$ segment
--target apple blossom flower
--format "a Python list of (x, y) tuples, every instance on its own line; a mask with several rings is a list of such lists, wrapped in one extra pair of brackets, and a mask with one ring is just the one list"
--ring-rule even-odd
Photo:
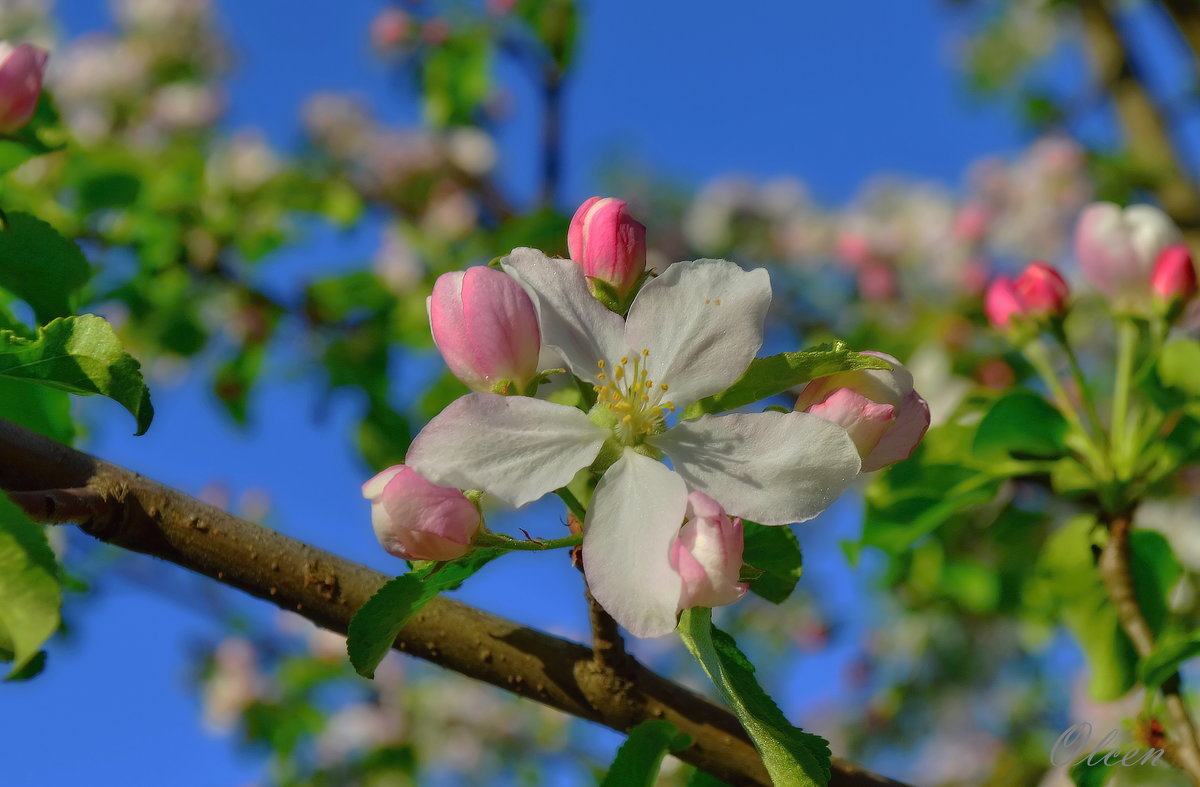
[[(583, 563), (591, 591), (603, 607), (635, 636), (658, 636), (672, 632), (684, 581), (671, 564), (671, 551), (687, 512), (689, 488), (709, 495), (733, 515), (772, 525), (804, 521), (816, 516), (846, 490), (858, 474), (861, 458), (844, 429), (805, 413), (739, 413), (668, 422), (669, 413), (727, 388), (743, 374), (761, 345), (771, 290), (766, 270), (746, 271), (727, 261), (707, 259), (677, 263), (646, 284), (634, 298), (626, 321), (593, 298), (581, 269), (571, 260), (551, 259), (539, 251), (520, 247), (500, 261), (503, 268), (526, 288), (535, 303), (545, 344), (555, 349), (573, 374), (594, 386), (598, 401), (591, 411), (531, 398), (473, 392), (452, 403), (420, 432), (409, 449), (406, 462), (435, 483), (483, 490), (518, 508), (569, 483), (581, 469), (602, 472), (584, 520)], [(658, 460), (669, 456), (674, 470)]]
[(571, 221), (568, 234), (568, 246), (571, 257), (581, 268), (589, 280), (597, 280), (612, 286), (620, 298), (625, 298), (643, 275), (646, 267), (646, 231), (644, 226), (630, 215), (626, 201), (614, 198), (603, 198), (597, 196), (587, 200), (579, 207)]
[(464, 271), (446, 273), (439, 277), (427, 302), (433, 338), (452, 373), (470, 388), (477, 391), (501, 392), (514, 385), (521, 393), (536, 376), (541, 339), (536, 313), (530, 298), (517, 282), (503, 272), (484, 266), (477, 266)]
[(1157, 207), (1143, 204), (1133, 205), (1123, 209), (1112, 203), (1099, 202), (1089, 205), (1080, 215), (1075, 236), (1076, 254), (1083, 272), (1096, 287), (1119, 304), (1125, 306), (1135, 305), (1149, 297), (1151, 272), (1159, 253), (1167, 247), (1180, 241), (1180, 233), (1168, 216)]
[(861, 354), (883, 359), (894, 367), (890, 370), (867, 369), (842, 372), (813, 380), (801, 391), (794, 408), (837, 424), (848, 432), (862, 458), (861, 472), (870, 472), (906, 459), (912, 454), (930, 424), (930, 412), (927, 402), (914, 390), (912, 376), (896, 358), (881, 352), (868, 351)]
[(1024, 315), (1037, 319), (1063, 315), (1070, 289), (1059, 272), (1046, 263), (1034, 262), (1029, 265), (1016, 280), (1014, 288), (1022, 306)]
[(1188, 247), (1182, 244), (1176, 244), (1163, 249), (1157, 258), (1150, 279), (1151, 287), (1157, 297), (1165, 303), (1187, 302), (1197, 291), (1197, 273)]
[(472, 542), (482, 526), (482, 518), (478, 507), (457, 489), (439, 486), (428, 481), (411, 467), (397, 465), (382, 471), (363, 485), (363, 495), (372, 503), (372, 520), (377, 539), (388, 553), (409, 560), (453, 560), (470, 552)]
[(737, 518), (730, 518), (716, 501), (701, 492), (693, 492), (688, 496), (686, 522), (680, 531), (670, 553), (671, 564), (681, 575), (683, 586), (678, 608), (682, 610), (699, 606), (711, 607), (730, 604), (740, 599), (748, 591), (748, 585), (740, 581), (744, 545), (742, 521)]
[(15, 46), (0, 40), (0, 134), (11, 134), (26, 124), (34, 114), (42, 88), (42, 82), (48, 56), (46, 52), (31, 44), (26, 43)]

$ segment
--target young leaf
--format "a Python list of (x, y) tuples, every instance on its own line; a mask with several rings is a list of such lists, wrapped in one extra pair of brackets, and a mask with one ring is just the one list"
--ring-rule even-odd
[(36, 339), (26, 339), (7, 331), (0, 331), (0, 376), (31, 381), (79, 395), (101, 394), (120, 403), (136, 418), (139, 436), (147, 430), (153, 417), (150, 395), (142, 377), (138, 361), (124, 351), (110, 324), (95, 315), (55, 319), (39, 330)]
[(1039, 395), (1029, 391), (1015, 391), (997, 400), (978, 425), (971, 451), (980, 458), (991, 458), (999, 454), (1030, 455), (1040, 457), (1055, 457), (1067, 454), (1065, 439), (1068, 429), (1066, 421), (1056, 408)]
[(1123, 695), (1133, 684), (1136, 677), (1137, 656), (1119, 621), (1094, 562), (1092, 533), (1095, 522), (1091, 517), (1081, 516), (1071, 520), (1050, 536), (1040, 551), (1032, 580), (1027, 589), (1028, 601), (1063, 623), (1077, 640), (1087, 660), (1091, 677), (1089, 691), (1099, 701), (1111, 701)]
[(724, 392), (708, 397), (688, 407), (684, 416), (690, 418), (735, 409), (783, 392), (801, 383), (840, 372), (864, 369), (891, 369), (890, 364), (880, 359), (850, 350), (846, 344), (840, 341), (799, 352), (784, 353), (754, 360), (740, 379)]
[(630, 731), (627, 739), (619, 749), (607, 774), (601, 782), (601, 787), (654, 787), (664, 756), (669, 752), (681, 751), (691, 745), (691, 738), (679, 732), (673, 724), (664, 720), (648, 720), (637, 725)]
[(789, 526), (764, 526), (744, 520), (744, 547), (743, 563), (752, 570), (750, 578), (746, 580), (752, 592), (775, 604), (781, 603), (790, 596), (802, 573), (802, 556), (798, 540)]
[(1163, 385), (1177, 389), (1191, 396), (1200, 396), (1200, 343), (1193, 339), (1180, 338), (1172, 341), (1164, 347), (1158, 363), (1158, 374)]
[(1185, 639), (1169, 641), (1158, 646), (1139, 666), (1139, 677), (1149, 691), (1153, 691), (1175, 673), (1183, 663), (1200, 654), (1200, 636), (1194, 635)]
[(0, 492), (0, 649), (12, 664), (9, 677), (22, 675), (24, 668), (36, 658), (42, 645), (58, 629), (61, 592), (56, 561), (42, 528), (29, 520), (25, 514)]
[(45, 323), (55, 318), (69, 315), (73, 312), (77, 292), (90, 278), (91, 270), (80, 249), (72, 242), (61, 235), (50, 225), (26, 213), (13, 212), (6, 215), (6, 223), (0, 231), (0, 285), (25, 301), (32, 307), (39, 323)]
[[(1103, 756), (1109, 752), (1098, 752), (1090, 757), (1086, 757), (1073, 765), (1069, 770), (1069, 776), (1076, 787), (1103, 787), (1107, 782), (1113, 767), (1103, 763)], [(1088, 761), (1093, 760), (1095, 765)]]
[(824, 787), (829, 784), (831, 755), (826, 741), (822, 738), (794, 727), (754, 677), (754, 667), (740, 651), (731, 637), (712, 625), (710, 609), (697, 607), (683, 611), (677, 631), (686, 645), (740, 720), (762, 757), (773, 784), (777, 787)]
[(391, 580), (360, 608), (351, 620), (348, 631), (347, 649), (350, 660), (356, 671), (365, 677), (372, 678), (376, 667), (386, 655), (404, 625), (427, 603), (442, 592), (454, 589), (490, 561), (506, 551), (498, 549), (481, 549), (455, 561), (429, 564)]

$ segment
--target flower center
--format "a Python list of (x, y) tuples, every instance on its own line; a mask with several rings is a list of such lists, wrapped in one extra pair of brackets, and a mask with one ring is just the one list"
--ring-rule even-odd
[(605, 406), (615, 417), (614, 434), (621, 443), (632, 446), (638, 444), (647, 436), (664, 431), (666, 414), (675, 410), (673, 403), (661, 401), (669, 389), (666, 383), (656, 385), (649, 377), (645, 362), (650, 350), (642, 349), (640, 357), (624, 357), (609, 369), (604, 361), (599, 361), (599, 385), (592, 386), (597, 394), (597, 403)]

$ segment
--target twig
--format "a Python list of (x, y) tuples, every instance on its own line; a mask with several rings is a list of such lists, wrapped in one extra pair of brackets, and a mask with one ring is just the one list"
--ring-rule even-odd
[[(1138, 603), (1131, 566), (1130, 534), (1132, 516), (1130, 512), (1103, 517), (1109, 532), (1109, 539), (1098, 560), (1098, 568), (1119, 619), (1140, 658), (1147, 658), (1155, 649), (1155, 636)], [(1189, 777), (1195, 785), (1200, 785), (1200, 747), (1195, 726), (1183, 699), (1181, 682), (1177, 671), (1163, 683), (1161, 688), (1170, 721), (1173, 740), (1172, 759)]]
[(596, 665), (602, 669), (611, 671), (619, 675), (627, 675), (630, 659), (625, 649), (624, 642), (616, 622), (599, 604), (588, 589), (586, 595), (588, 606), (592, 637), (592, 648)]
[[(93, 458), (0, 418), (0, 489), (16, 492), (87, 488), (109, 502), (107, 515), (80, 524), (80, 528), (103, 541), (172, 562), (300, 614), (323, 628), (345, 634), (351, 617), (390, 577), (251, 522), (238, 518), (125, 469)], [(762, 761), (732, 713), (651, 671), (629, 657), (627, 677), (596, 669), (592, 650), (445, 598), (436, 598), (425, 607), (399, 632), (394, 648), (577, 716), (623, 732), (648, 719), (666, 719), (695, 741), (678, 755), (681, 759), (735, 785), (770, 784)], [(834, 757), (832, 787), (866, 787), (870, 785), (904, 786)]]

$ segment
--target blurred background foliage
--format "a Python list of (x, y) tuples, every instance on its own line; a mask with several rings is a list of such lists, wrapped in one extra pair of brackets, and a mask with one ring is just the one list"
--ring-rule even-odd
[[(777, 293), (769, 349), (811, 345), (834, 336), (905, 359), (932, 408), (934, 425), (916, 456), (864, 486), (863, 524), (841, 543), (860, 587), (852, 594), (824, 592), (819, 566), (780, 607), (752, 597), (724, 621), (768, 676), (799, 659), (840, 652), (840, 702), (809, 710), (805, 723), (831, 739), (834, 752), (923, 785), (1064, 784), (1065, 773), (1049, 770), (1048, 747), (1072, 719), (1125, 727), (1134, 741), (1151, 741), (1154, 700), (1133, 687), (1136, 659), (1111, 621), (1100, 631), (1089, 565), (1072, 562), (1089, 537), (1077, 477), (1054, 450), (1039, 464), (1011, 461), (1011, 445), (979, 439), (985, 412), (1001, 434), (1041, 417), (1016, 403), (1007, 417), (993, 408), (1033, 371), (987, 324), (979, 300), (988, 278), (1040, 258), (1072, 270), (1071, 231), (1080, 208), (1094, 199), (1159, 201), (1195, 244), (1200, 237), (1200, 196), (1189, 163), (1200, 150), (1197, 82), (1200, 6), (1189, 0), (961, 0), (942, 4), (966, 91), (1020, 115), (1031, 140), (1020, 155), (981, 159), (952, 184), (881, 177), (842, 205), (821, 204), (799, 179), (722, 176), (695, 188), (620, 155), (604, 167), (604, 191), (627, 199), (648, 228), (652, 264), (709, 256), (769, 267)], [(28, 161), (0, 158), (2, 208), (36, 214), (80, 245), (97, 272), (80, 296), (82, 308), (111, 320), (153, 384), (197, 371), (207, 378), (213, 405), (235, 424), (252, 424), (263, 374), (320, 375), (323, 399), (350, 398), (359, 413), (350, 436), (364, 475), (400, 461), (419, 425), (466, 389), (432, 360), (424, 300), (437, 276), (529, 245), (562, 256), (572, 206), (562, 200), (562, 94), (587, 25), (588, 6), (571, 0), (424, 0), (380, 5), (363, 39), (418, 101), (420, 123), (397, 126), (352, 95), (316, 91), (298, 119), (302, 134), (289, 149), (275, 149), (260, 133), (223, 124), (224, 80), (239, 57), (207, 0), (117, 0), (110, 30), (63, 39), (48, 4), (34, 0), (1, 0), (0, 40), (30, 40), (52, 50), (47, 95), (36, 122), (42, 143), (66, 148)], [(66, 562), (81, 587), (105, 572), (122, 571), (138, 584), (200, 599), (231, 635), (197, 646), (195, 677), (207, 724), (267, 763), (263, 779), (275, 784), (541, 783), (556, 761), (569, 781), (604, 772), (608, 758), (588, 741), (592, 727), (414, 662), (390, 659), (373, 685), (352, 676), (339, 640), (288, 618), (264, 627), (220, 594), (81, 541)], [(1198, 475), (1193, 468), (1157, 482), (1139, 513), (1141, 548), (1164, 592), (1157, 602), (1172, 626), (1188, 632), (1200, 624)], [(384, 223), (383, 241), (370, 262), (281, 283), (262, 273), (264, 263), (324, 226), (350, 230), (366, 221)], [(537, 96), (536, 194), (518, 201), (497, 184), (498, 130), (511, 123), (510, 80), (522, 80)], [(1084, 297), (1068, 323), (1089, 372), (1105, 380), (1113, 338), (1100, 309)], [(688, 674), (681, 651), (646, 645), (642, 654), (671, 674)], [(662, 784), (685, 784), (687, 770), (669, 758)], [(242, 515), (270, 519), (268, 502), (249, 499)], [(1200, 458), (1192, 437), (1178, 456), (1185, 467)], [(1150, 775), (1123, 773), (1109, 783), (1149, 784)], [(1184, 321), (1182, 335), (1196, 337), (1200, 313)], [(77, 419), (78, 441), (86, 447), (89, 423)]]

